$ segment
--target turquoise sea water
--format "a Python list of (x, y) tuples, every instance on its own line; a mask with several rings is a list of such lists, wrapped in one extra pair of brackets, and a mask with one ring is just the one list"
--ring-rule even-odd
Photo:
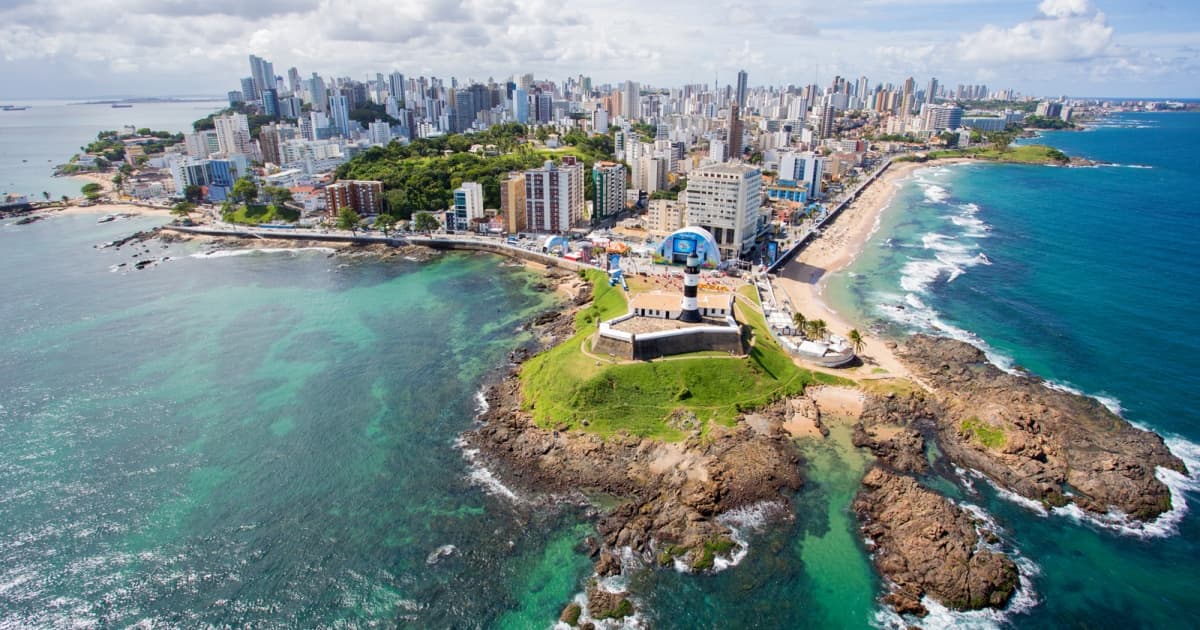
[[(126, 627), (146, 619), (158, 626), (349, 627), (404, 624), (416, 627), (544, 626), (579, 587), (591, 564), (573, 549), (588, 532), (570, 510), (527, 509), (483, 492), (455, 439), (472, 424), (480, 382), (523, 339), (518, 326), (552, 299), (529, 288), (532, 276), (489, 256), (451, 255), (432, 263), (344, 261), (319, 250), (200, 258), (187, 246), (152, 252), (176, 258), (143, 271), (110, 271), (111, 265), (132, 260), (132, 251), (95, 250), (91, 246), (145, 225), (146, 221), (96, 224), (95, 217), (59, 217), (24, 227), (0, 226), (0, 268), (6, 269), (0, 315), (0, 627)], [(455, 545), (456, 553), (432, 565), (428, 555), (443, 545)]]
[[(529, 289), (531, 277), (489, 256), (451, 255), (430, 263), (332, 259), (321, 249), (199, 257), (194, 245), (152, 250), (173, 259), (143, 271), (126, 271), (134, 250), (97, 250), (92, 246), (154, 223), (146, 218), (96, 225), (94, 216), (57, 217), (28, 226), (0, 225), (0, 473), (0, 628), (167, 626), (549, 628), (564, 603), (583, 590), (592, 567), (578, 544), (594, 531), (574, 508), (510, 499), (465, 457), (455, 440), (472, 424), (478, 388), (525, 338), (518, 326), (552, 299)], [(1186, 192), (1198, 169), (1187, 150), (1200, 136), (1200, 116), (1129, 114), (1087, 133), (1049, 135), (1046, 140), (1074, 154), (1152, 168), (1063, 169), (988, 165), (923, 171), (900, 191), (877, 236), (851, 270), (832, 279), (829, 299), (898, 334), (931, 326), (985, 345), (996, 357), (1120, 405), (1128, 418), (1170, 434), (1178, 450), (1200, 440), (1199, 420), (1189, 404), (1198, 362), (1196, 206)], [(836, 425), (830, 440), (804, 443), (807, 482), (785, 520), (769, 505), (727, 517), (751, 547), (738, 566), (708, 577), (646, 571), (630, 581), (646, 625), (657, 628), (858, 627), (899, 623), (877, 610), (881, 588), (847, 509), (868, 459)], [(1186, 627), (1200, 625), (1200, 598), (1195, 593), (1200, 505), (1149, 532), (1120, 532), (1064, 514), (1041, 515), (944, 470), (935, 486), (990, 513), (1021, 560), (1028, 583), (1016, 608), (1001, 615), (932, 615), (927, 626), (1089, 627)], [(430, 554), (446, 545), (455, 552), (431, 565)]]
[[(944, 333), (982, 346), (1002, 365), (1024, 367), (1058, 385), (1095, 395), (1135, 423), (1160, 431), (1196, 471), (1200, 424), (1193, 397), (1200, 388), (1200, 260), (1194, 251), (1200, 235), (1200, 207), (1193, 194), (1200, 167), (1193, 150), (1200, 138), (1199, 114), (1122, 114), (1084, 132), (1052, 132), (1039, 139), (1071, 154), (1120, 164), (1093, 169), (1008, 165), (971, 165), (923, 169), (902, 186), (870, 244), (848, 271), (832, 278), (826, 294), (832, 303), (900, 336), (915, 330)], [(1200, 565), (1200, 521), (1194, 481), (1173, 479), (1187, 505), (1149, 531), (1123, 531), (1059, 514), (1043, 516), (1002, 498), (977, 481), (981, 494), (966, 497), (992, 513), (1023, 553), (1039, 567), (1031, 582), (1039, 604), (1028, 613), (1012, 617), (1020, 627), (1188, 627), (1200, 625), (1200, 596), (1194, 591), (1196, 567)]]

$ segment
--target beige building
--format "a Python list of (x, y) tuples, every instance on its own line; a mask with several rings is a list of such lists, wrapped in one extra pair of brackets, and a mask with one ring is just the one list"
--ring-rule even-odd
[(681, 201), (665, 199), (650, 200), (646, 218), (646, 226), (650, 235), (658, 240), (663, 238), (684, 226), (685, 214), (685, 204)]
[(500, 183), (500, 194), (501, 206), (500, 213), (505, 232), (509, 234), (515, 234), (526, 230), (526, 184), (524, 172), (510, 172), (505, 180)]

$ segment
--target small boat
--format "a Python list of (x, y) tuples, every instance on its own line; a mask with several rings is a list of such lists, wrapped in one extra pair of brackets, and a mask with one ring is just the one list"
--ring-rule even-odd
[(99, 223), (105, 223), (114, 221), (117, 217), (114, 215), (105, 215), (96, 222)]

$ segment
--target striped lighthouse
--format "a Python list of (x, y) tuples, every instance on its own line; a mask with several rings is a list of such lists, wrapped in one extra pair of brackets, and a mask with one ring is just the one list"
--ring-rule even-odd
[(702, 321), (697, 299), (697, 295), (699, 280), (699, 258), (693, 253), (687, 257), (685, 265), (684, 280), (684, 290), (679, 321), (691, 323), (698, 323)]

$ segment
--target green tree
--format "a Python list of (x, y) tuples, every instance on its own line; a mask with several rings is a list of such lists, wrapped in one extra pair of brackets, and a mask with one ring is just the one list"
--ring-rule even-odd
[(392, 215), (384, 213), (378, 216), (375, 221), (375, 226), (384, 233), (385, 237), (389, 236), (389, 232), (393, 229), (396, 223), (396, 219)]
[(177, 216), (185, 217), (195, 210), (195, 205), (189, 202), (184, 201), (174, 204), (170, 213)]
[(850, 343), (855, 353), (860, 354), (865, 345), (865, 341), (861, 333), (856, 329), (851, 329), (847, 336)]
[(793, 314), (792, 319), (794, 328), (798, 330), (805, 330), (807, 320), (805, 316), (801, 313), (797, 311)]
[(81, 191), (90, 201), (98, 198), (103, 188), (99, 183), (91, 182), (82, 186)]
[(414, 218), (414, 229), (418, 231), (429, 232), (439, 229), (441, 225), (439, 221), (429, 212), (418, 212)]
[(343, 207), (339, 212), (337, 220), (337, 228), (344, 230), (349, 230), (356, 234), (361, 218), (351, 207)]
[(42, 194), (45, 200), (49, 202), (50, 197), (50, 193), (43, 190)]
[(254, 202), (258, 196), (258, 189), (253, 180), (248, 177), (244, 177), (235, 181), (232, 188), (232, 193), (235, 198), (249, 204)]
[(186, 200), (193, 203), (198, 203), (202, 201), (204, 196), (204, 191), (202, 186), (192, 184), (185, 187), (184, 194)]

